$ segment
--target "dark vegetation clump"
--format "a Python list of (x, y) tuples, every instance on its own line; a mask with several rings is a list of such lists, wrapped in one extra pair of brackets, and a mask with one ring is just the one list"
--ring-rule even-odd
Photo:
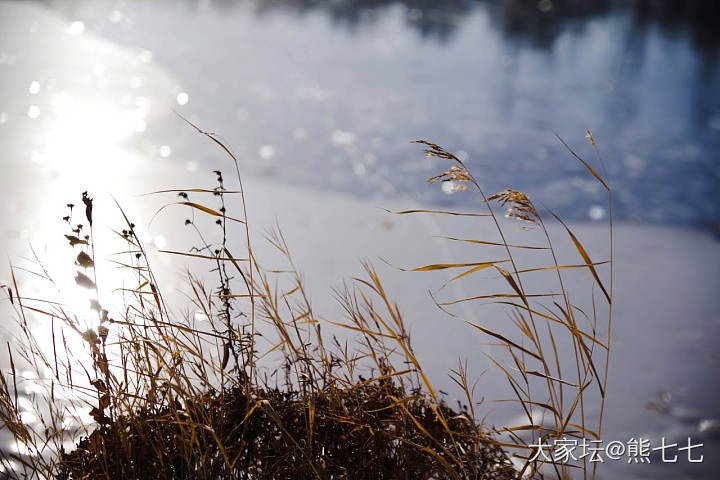
[[(448, 421), (451, 435), (444, 427), (423, 396), (408, 400), (405, 391), (388, 379), (343, 391), (329, 390), (316, 392), (310, 397), (294, 392), (275, 390), (255, 392), (249, 397), (243, 389), (206, 393), (182, 408), (186, 424), (180, 426), (176, 420), (179, 411), (170, 406), (156, 412), (140, 412), (128, 418), (122, 417), (96, 430), (88, 437), (81, 440), (74, 451), (62, 454), (58, 478), (137, 478), (205, 478), (312, 479), (316, 478), (385, 479), (453, 478), (444, 468), (454, 460), (442, 452), (435, 453), (435, 441), (445, 445), (454, 443), (466, 472), (473, 472), (472, 477), (491, 480), (515, 478), (516, 473), (501, 448), (493, 444), (476, 442), (477, 430), (466, 416), (443, 405), (438, 408)], [(206, 426), (190, 433), (185, 427), (190, 424)], [(308, 423), (311, 405), (315, 411), (312, 429)], [(215, 436), (224, 439), (223, 452), (219, 448)], [(398, 405), (398, 399), (405, 399), (403, 408)]]
[[(83, 192), (84, 219), (79, 223), (72, 203), (65, 218), (75, 285), (63, 287), (36, 256), (33, 269), (23, 269), (57, 291), (57, 297), (21, 294), (13, 268), (10, 283), (1, 285), (18, 319), (17, 341), (8, 346), (9, 372), (0, 374), (0, 434), (9, 435), (13, 450), (0, 450), (0, 478), (113, 479), (486, 479), (539, 478), (547, 473), (569, 479), (573, 470), (594, 478), (596, 464), (567, 465), (535, 456), (531, 446), (561, 438), (600, 439), (610, 345), (612, 281), (612, 248), (609, 261), (594, 261), (571, 230), (550, 212), (581, 258), (569, 265), (560, 262), (541, 214), (525, 193), (509, 189), (488, 197), (462, 161), (436, 144), (422, 141), (427, 155), (453, 164), (429, 182), (449, 182), (447, 191), (473, 190), (479, 197), (482, 211), (403, 210), (394, 214), (448, 215), (485, 224), (495, 235), (484, 239), (447, 237), (449, 241), (468, 243), (489, 254), (456, 263), (429, 263), (409, 271), (448, 271), (454, 274), (433, 296), (439, 311), (462, 321), (493, 342), (501, 354), (488, 359), (504, 374), (514, 395), (525, 424), (487, 429), (465, 362), (449, 375), (464, 400), (451, 408), (427, 376), (414, 351), (399, 307), (390, 299), (376, 270), (367, 263), (362, 276), (333, 291), (345, 315), (327, 320), (316, 314), (279, 227), (266, 233), (265, 240), (284, 264), (269, 266), (253, 249), (239, 165), (231, 151), (213, 135), (202, 131), (234, 160), (238, 190), (228, 190), (221, 171), (217, 171), (217, 187), (154, 192), (176, 197), (169, 205), (188, 212), (184, 224), (200, 244), (157, 253), (210, 266), (210, 281), (188, 269), (183, 293), (187, 306), (170, 299), (152, 269), (142, 237), (120, 207), (124, 224), (115, 232), (123, 247), (110, 261), (124, 276), (107, 290), (97, 269), (93, 199)], [(512, 329), (497, 330), (453, 313), (454, 304), (482, 302), (507, 311)], [(472, 297), (441, 300), (435, 296), (448, 284), (461, 280), (479, 290)], [(570, 299), (567, 276), (574, 272), (588, 279), (584, 310)], [(498, 206), (525, 231), (535, 230), (531, 242), (516, 241), (496, 213)], [(85, 292), (90, 307), (83, 312), (65, 303), (67, 287)], [(568, 147), (602, 186), (611, 192), (599, 174)], [(529, 276), (547, 276), (540, 291), (532, 289)], [(585, 415), (592, 405), (600, 406), (597, 423)], [(227, 213), (232, 199), (239, 199), (239, 216)], [(477, 281), (481, 270), (496, 277)], [(230, 253), (240, 243), (242, 255)]]

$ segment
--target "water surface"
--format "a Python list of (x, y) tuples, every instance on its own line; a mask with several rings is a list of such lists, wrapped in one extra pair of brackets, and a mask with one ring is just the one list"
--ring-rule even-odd
[[(589, 128), (599, 142), (616, 196), (616, 217), (625, 220), (717, 229), (720, 194), (720, 73), (718, 69), (718, 8), (709, 2), (664, 3), (603, 1), (577, 2), (374, 1), (296, 2), (193, 1), (169, 2), (55, 0), (45, 3), (72, 21), (81, 21), (88, 31), (136, 48), (172, 75), (174, 90), (158, 101), (165, 106), (180, 100), (174, 107), (211, 130), (221, 133), (238, 151), (248, 170), (314, 189), (330, 189), (376, 200), (402, 194), (437, 203), (460, 204), (471, 200), (421, 186), (433, 168), (408, 141), (422, 137), (441, 144), (466, 159), (489, 192), (511, 186), (524, 190), (572, 220), (597, 220), (605, 216), (603, 194), (554, 137), (561, 134), (582, 156), (595, 157), (584, 136)], [(167, 137), (168, 145), (184, 158), (194, 152), (189, 139), (169, 121), (148, 122), (148, 133)], [(141, 78), (127, 78), (138, 96), (145, 95)]]
[[(708, 443), (707, 455), (718, 451), (717, 404), (708, 385), (719, 361), (715, 343), (718, 321), (716, 242), (709, 235), (718, 225), (720, 120), (717, 12), (709, 3), (593, 2), (363, 2), (119, 1), (61, 0), (42, 2), (0, 2), (0, 246), (15, 260), (32, 243), (44, 258), (61, 265), (66, 257), (43, 254), (45, 245), (58, 243), (66, 203), (88, 188), (96, 198), (97, 212), (113, 210), (111, 192), (124, 204), (152, 202), (131, 196), (161, 188), (212, 187), (209, 170), (231, 167), (224, 156), (174, 114), (174, 110), (228, 140), (253, 181), (260, 204), (254, 219), (281, 213), (301, 262), (322, 287), (357, 272), (357, 257), (367, 255), (411, 263), (436, 246), (405, 248), (397, 239), (417, 239), (429, 232), (376, 217), (362, 209), (418, 202), (470, 208), (474, 199), (464, 194), (449, 195), (423, 181), (443, 166), (425, 159), (410, 139), (423, 138), (442, 144), (466, 161), (488, 192), (514, 186), (574, 221), (606, 220), (604, 193), (553, 136), (559, 133), (583, 155), (596, 161), (584, 133), (589, 128), (599, 143), (614, 190), (618, 223), (663, 224), (618, 230), (617, 358), (607, 438), (646, 434), (680, 440), (688, 434)], [(435, 346), (437, 311), (409, 300), (418, 345), (437, 355), (428, 361), (440, 382), (460, 351), (475, 359), (481, 340), (458, 328), (443, 330), (449, 341)], [(691, 470), (685, 463), (673, 470), (616, 468), (624, 478), (665, 478), (709, 474), (716, 463)], [(139, 228), (153, 247), (176, 246), (161, 217), (152, 229), (144, 222)], [(400, 300), (425, 291), (404, 277), (392, 284)], [(658, 391), (671, 393), (669, 416), (644, 409), (648, 402), (658, 402)], [(597, 225), (581, 231), (584, 240), (599, 241)], [(329, 235), (308, 241), (307, 228)], [(153, 208), (134, 211), (149, 219)], [(47, 326), (36, 326), (37, 335), (47, 334)], [(0, 282), (8, 280), (4, 264)]]

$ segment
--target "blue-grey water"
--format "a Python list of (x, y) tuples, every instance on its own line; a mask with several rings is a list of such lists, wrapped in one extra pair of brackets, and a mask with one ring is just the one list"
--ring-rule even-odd
[[(598, 166), (584, 132), (590, 128), (598, 142), (616, 198), (614, 215), (620, 220), (717, 229), (720, 218), (720, 90), (718, 8), (714, 2), (520, 1), (287, 1), (50, 1), (46, 4), (102, 36), (142, 50), (173, 75), (183, 105), (176, 108), (222, 136), (238, 150), (248, 169), (294, 184), (377, 199), (399, 194), (443, 204), (460, 204), (471, 200), (423, 186), (424, 179), (437, 170), (409, 140), (424, 137), (461, 155), (489, 193), (509, 187), (520, 188), (571, 220), (598, 220), (606, 215), (604, 193), (555, 138), (555, 132)], [(178, 150), (192, 140), (173, 134), (167, 145)], [(166, 125), (147, 125), (162, 132)]]
[[(403, 248), (401, 222), (348, 221), (339, 210), (352, 203), (336, 193), (363, 200), (365, 205), (395, 208), (414, 198), (424, 205), (440, 204), (472, 209), (474, 199), (463, 193), (451, 195), (423, 180), (439, 172), (443, 163), (426, 159), (411, 139), (422, 138), (441, 144), (465, 160), (488, 193), (510, 187), (523, 190), (577, 225), (591, 245), (601, 228), (577, 223), (607, 220), (604, 191), (554, 137), (557, 133), (609, 178), (615, 193), (614, 218), (618, 221), (615, 359), (607, 439), (628, 440), (620, 435), (653, 435), (681, 441), (688, 435), (706, 443), (706, 464), (640, 467), (614, 463), (607, 478), (716, 478), (720, 432), (714, 382), (718, 363), (717, 237), (720, 199), (720, 53), (719, 14), (714, 2), (590, 1), (401, 1), (59, 0), (14, 2), (0, 0), (0, 247), (15, 261), (31, 241), (40, 253), (44, 244), (54, 243), (65, 203), (90, 188), (101, 212), (113, 209), (108, 192), (123, 198), (161, 188), (207, 187), (203, 173), (228, 164), (221, 153), (184, 123), (172, 110), (222, 136), (238, 155), (242, 169), (281, 198), (262, 213), (285, 212), (292, 244), (308, 262), (310, 279), (354, 274), (356, 257), (375, 254), (383, 241), (391, 245), (391, 261), (415, 262), (423, 247)], [(446, 345), (431, 347), (428, 363), (446, 376), (442, 360), (476, 348), (482, 340), (448, 326)], [(433, 311), (405, 298), (419, 346), (436, 343)], [(148, 236), (155, 248), (175, 247), (173, 235), (159, 234), (160, 218)], [(584, 135), (591, 129), (605, 161), (602, 167)], [(407, 294), (418, 284), (395, 282), (398, 294)], [(47, 326), (37, 322), (32, 333), (47, 340)], [(312, 215), (314, 208), (330, 214), (320, 224)], [(334, 195), (302, 196), (309, 189)], [(2, 269), (0, 283), (7, 282), (8, 269)], [(0, 325), (0, 337), (6, 338), (6, 322)], [(319, 206), (317, 197), (337, 204)], [(25, 290), (34, 292), (31, 274)], [(68, 263), (49, 255), (50, 263)]]

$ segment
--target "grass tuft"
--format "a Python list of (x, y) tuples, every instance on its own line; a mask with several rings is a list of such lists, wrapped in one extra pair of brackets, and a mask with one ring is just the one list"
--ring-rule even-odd
[[(165, 205), (185, 209), (185, 226), (195, 234), (197, 245), (188, 250), (163, 250), (164, 255), (207, 264), (214, 280), (209, 283), (190, 271), (186, 279), (187, 306), (169, 305), (133, 222), (118, 205), (125, 223), (115, 231), (122, 247), (112, 262), (126, 277), (113, 291), (121, 307), (100, 294), (103, 281), (96, 271), (93, 199), (83, 192), (83, 213), (69, 204), (64, 238), (70, 250), (69, 263), (76, 266), (75, 287), (87, 293), (89, 312), (76, 312), (60, 301), (27, 297), (20, 291), (13, 268), (10, 283), (2, 285), (20, 325), (18, 342), (7, 346), (10, 370), (0, 375), (0, 423), (17, 448), (0, 452), (0, 465), (7, 478), (242, 479), (312, 478), (502, 479), (540, 477), (545, 471), (569, 479), (571, 467), (532, 458), (532, 444), (561, 437), (596, 438), (600, 437), (606, 393), (612, 287), (600, 281), (613, 260), (593, 261), (576, 236), (557, 217), (580, 255), (581, 263), (560, 264), (543, 218), (526, 194), (510, 189), (488, 197), (462, 161), (436, 144), (421, 140), (427, 155), (453, 164), (429, 182), (452, 182), (451, 191), (475, 190), (486, 213), (407, 209), (394, 214), (452, 215), (471, 222), (491, 222), (496, 237), (479, 239), (447, 236), (448, 241), (464, 242), (492, 252), (491, 256), (452, 263), (427, 263), (411, 272), (448, 271), (452, 282), (471, 282), (477, 293), (465, 298), (436, 299), (438, 308), (494, 341), (501, 354), (488, 359), (505, 375), (519, 407), (527, 416), (527, 425), (487, 429), (477, 409), (476, 385), (470, 382), (466, 362), (449, 375), (466, 398), (466, 405), (448, 406), (426, 374), (414, 350), (401, 311), (391, 299), (374, 267), (366, 263), (363, 274), (334, 291), (345, 317), (326, 321), (317, 316), (280, 228), (269, 231), (264, 238), (285, 260), (285, 269), (266, 269), (253, 248), (238, 161), (230, 149), (213, 135), (190, 124), (228, 154), (236, 167), (238, 189), (229, 190), (219, 170), (216, 187), (162, 190), (153, 194), (175, 196)], [(451, 309), (459, 303), (501, 305), (508, 313), (516, 330), (500, 330), (460, 316)], [(589, 274), (589, 314), (571, 301), (564, 275), (580, 271)], [(532, 243), (511, 242), (497, 208), (508, 208), (507, 216), (535, 229)], [(586, 413), (593, 392), (600, 395), (600, 418), (592, 425)], [(476, 273), (496, 272), (495, 291), (484, 292)], [(537, 274), (549, 277), (542, 291), (531, 290), (526, 278)], [(30, 323), (49, 325), (51, 343), (38, 338)], [(524, 265), (518, 251), (541, 255), (545, 264)], [(35, 274), (51, 286), (58, 285), (37, 258)], [(606, 312), (607, 340), (600, 338), (601, 312)], [(344, 331), (348, 336), (322, 334), (323, 325)], [(240, 216), (230, 216), (227, 211), (239, 196)], [(585, 478), (596, 475), (585, 462), (577, 466)], [(606, 182), (581, 158), (591, 174), (606, 187)], [(39, 421), (23, 422), (31, 412)], [(241, 255), (230, 252), (242, 245)]]

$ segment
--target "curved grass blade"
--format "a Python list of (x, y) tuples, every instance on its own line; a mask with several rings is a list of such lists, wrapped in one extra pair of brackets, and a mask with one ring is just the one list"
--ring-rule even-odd
[(517, 248), (521, 249), (544, 250), (549, 250), (549, 247), (531, 246), (522, 245), (506, 244), (499, 242), (484, 241), (480, 240), (459, 238), (452, 237), (446, 236), (441, 236), (438, 238), (442, 238), (447, 240), (486, 245), (506, 247)]
[(600, 279), (594, 266), (595, 264), (591, 259), (589, 255), (583, 246), (574, 234), (569, 228), (554, 212), (550, 211), (550, 213), (565, 229), (569, 235), (579, 253), (585, 262), (588, 268), (604, 294), (609, 304), (611, 304), (612, 300), (608, 292)]
[(419, 209), (415, 209), (400, 211), (393, 211), (386, 209), (382, 209), (389, 213), (400, 215), (420, 213), (441, 214), (455, 216), (464, 216), (483, 217), (487, 217), (491, 214), (477, 213), (471, 213), (448, 211), (437, 210)]
[(494, 264), (498, 263), (507, 262), (507, 260), (496, 260), (498, 261), (482, 262), (463, 263), (449, 264), (433, 264), (415, 268), (411, 269), (405, 269), (397, 267), (402, 271), (411, 272), (431, 271), (454, 268), (477, 267), (486, 268), (492, 266), (497, 266)]
[(470, 325), (478, 329), (484, 333), (495, 338), (499, 340), (504, 344), (515, 348), (541, 361), (543, 360), (539, 355), (533, 352), (510, 340), (504, 336), (500, 334), (481, 326), (469, 321), (465, 321)]
[(555, 134), (558, 139), (572, 155), (582, 163), (588, 170), (603, 186), (609, 192), (611, 189), (595, 170), (572, 149), (559, 135)]

